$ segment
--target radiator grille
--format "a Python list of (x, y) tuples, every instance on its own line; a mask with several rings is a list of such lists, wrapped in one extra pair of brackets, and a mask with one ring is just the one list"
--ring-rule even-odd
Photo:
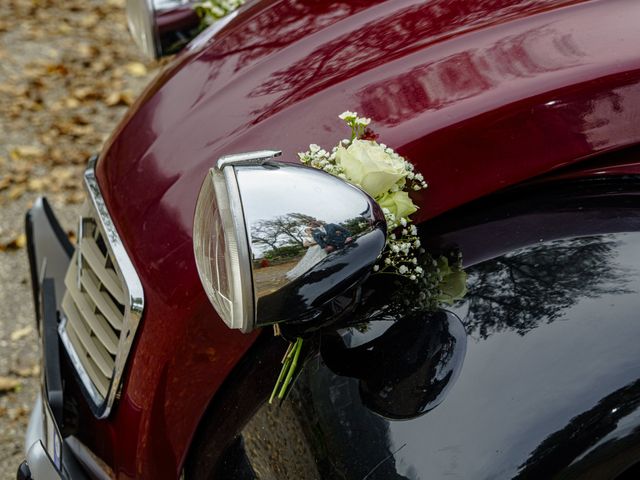
[(109, 385), (113, 377), (119, 340), (123, 329), (125, 306), (123, 280), (108, 251), (102, 234), (93, 220), (82, 217), (83, 227), (79, 233), (78, 246), (65, 279), (66, 292), (63, 300), (62, 307), (67, 319), (66, 330), (73, 347), (94, 386), (103, 398), (107, 396)]
[(117, 394), (122, 374), (143, 307), (142, 287), (111, 220), (95, 180), (93, 159), (85, 173), (85, 181), (90, 201), (83, 209), (79, 224), (77, 246), (65, 278), (66, 289), (62, 303), (62, 319), (59, 329), (60, 336), (90, 400), (95, 414), (101, 419), (107, 416)]

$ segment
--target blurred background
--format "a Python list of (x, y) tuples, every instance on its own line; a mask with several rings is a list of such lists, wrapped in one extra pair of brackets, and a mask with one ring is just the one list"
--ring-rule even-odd
[(158, 66), (144, 59), (128, 33), (125, 15), (125, 0), (0, 0), (0, 478), (14, 478), (17, 467), (23, 459), (23, 437), (39, 382), (38, 345), (24, 234), (24, 214), (37, 196), (46, 195), (73, 241), (79, 209), (83, 201), (82, 174), (88, 157), (98, 152), (127, 109), (158, 70)]

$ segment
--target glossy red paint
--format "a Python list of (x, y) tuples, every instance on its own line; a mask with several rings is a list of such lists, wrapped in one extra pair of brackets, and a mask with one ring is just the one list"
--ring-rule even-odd
[(432, 186), (418, 198), (422, 221), (489, 193), (602, 153), (635, 144), (640, 140), (640, 31), (637, 27), (640, 4), (635, 0), (579, 1), (484, 0), (308, 1), (267, 0), (253, 3), (215, 37), (186, 51), (147, 91), (112, 137), (98, 164), (98, 178), (111, 213), (144, 285), (147, 306), (129, 364), (121, 400), (110, 420), (88, 422), (83, 440), (105, 459), (111, 459), (118, 478), (176, 478), (194, 432), (208, 402), (256, 336), (231, 332), (217, 319), (200, 286), (192, 254), (191, 231), (196, 198), (202, 180), (219, 155), (265, 148), (282, 148), (284, 161), (297, 162), (296, 154), (312, 142), (329, 147), (348, 134), (336, 116), (347, 108), (373, 118), (377, 134), (417, 164)]

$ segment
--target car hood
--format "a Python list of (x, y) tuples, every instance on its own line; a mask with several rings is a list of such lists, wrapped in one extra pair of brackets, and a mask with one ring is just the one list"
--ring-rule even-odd
[(415, 163), (430, 183), (430, 188), (416, 197), (421, 221), (488, 193), (597, 153), (637, 141), (639, 130), (628, 121), (637, 112), (638, 46), (640, 35), (633, 21), (640, 13), (640, 5), (632, 1), (588, 2), (539, 0), (433, 1), (278, 1), (253, 2), (218, 33), (203, 37), (155, 80), (110, 140), (99, 164), (98, 177), (119, 228), (137, 238), (151, 225), (163, 224), (185, 239), (190, 236), (195, 201), (203, 176), (220, 155), (266, 148), (282, 149), (284, 161), (297, 162), (297, 154), (313, 142), (330, 148), (349, 133), (337, 116), (346, 109), (371, 117), (376, 134)]
[[(634, 0), (585, 1), (515, 0), (388, 0), (265, 0), (248, 4), (223, 29), (206, 31), (149, 86), (106, 144), (97, 166), (97, 176), (106, 204), (145, 289), (145, 313), (115, 424), (124, 433), (136, 422), (153, 427), (138, 446), (146, 450), (149, 472), (179, 466), (192, 432), (208, 401), (255, 337), (227, 330), (221, 321), (210, 321), (214, 313), (198, 280), (191, 241), (195, 203), (204, 176), (220, 155), (269, 148), (283, 150), (283, 162), (298, 162), (296, 153), (315, 143), (329, 148), (350, 133), (337, 116), (346, 109), (373, 118), (373, 128), (383, 141), (414, 162), (431, 185), (413, 198), (420, 207), (418, 218), (421, 222), (475, 199), (603, 152), (635, 143), (640, 139), (640, 62), (638, 58), (640, 3)], [(171, 438), (175, 455), (167, 455), (145, 439)], [(119, 461), (134, 472), (133, 452)]]

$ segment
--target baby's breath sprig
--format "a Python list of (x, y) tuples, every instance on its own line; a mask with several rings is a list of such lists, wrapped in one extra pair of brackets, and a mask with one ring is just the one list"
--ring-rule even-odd
[(345, 111), (338, 117), (343, 120), (352, 129), (351, 141), (357, 138), (362, 138), (365, 134), (366, 129), (371, 122), (370, 118), (363, 117), (359, 117), (356, 112)]
[(336, 163), (336, 157), (337, 147), (334, 147), (331, 152), (327, 152), (326, 150), (315, 144), (310, 144), (308, 152), (299, 153), (298, 155), (302, 163), (327, 172), (335, 176), (345, 179), (344, 170), (341, 166)]
[(399, 227), (392, 230), (388, 235), (386, 247), (379, 259), (373, 267), (374, 274), (390, 273), (408, 278), (413, 281), (415, 281), (424, 276), (424, 269), (419, 263), (418, 258), (424, 251), (421, 247), (420, 239), (417, 234), (417, 229), (415, 225), (409, 225), (406, 218), (397, 219), (386, 209), (382, 209), (386, 216), (388, 225), (397, 225), (399, 222)]

